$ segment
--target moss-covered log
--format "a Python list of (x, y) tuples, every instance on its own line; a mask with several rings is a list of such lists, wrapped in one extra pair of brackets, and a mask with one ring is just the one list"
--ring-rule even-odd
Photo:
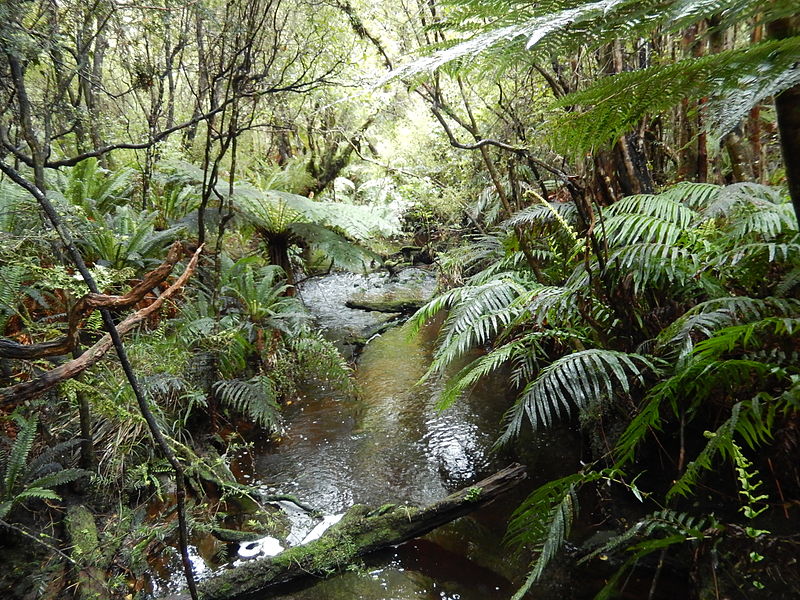
[(460, 490), (440, 501), (423, 508), (400, 505), (387, 505), (375, 510), (362, 505), (353, 506), (337, 525), (333, 526), (319, 539), (302, 546), (291, 548), (272, 558), (256, 560), (226, 571), (201, 583), (199, 587), (202, 600), (234, 600), (256, 597), (274, 587), (300, 577), (311, 576), (324, 577), (339, 571), (363, 556), (378, 550), (399, 544), (423, 535), (438, 527), (474, 511), (510, 489), (526, 477), (524, 466), (514, 464), (471, 486)]
[(101, 565), (102, 554), (98, 537), (98, 530), (92, 513), (83, 505), (69, 507), (65, 520), (65, 526), (71, 547), (70, 555), (74, 562), (74, 568), (75, 598), (82, 600), (95, 600), (108, 597), (105, 570)]

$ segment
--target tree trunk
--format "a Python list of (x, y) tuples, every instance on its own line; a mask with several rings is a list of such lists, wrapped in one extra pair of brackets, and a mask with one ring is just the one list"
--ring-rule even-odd
[[(775, 103), (781, 146), (789, 192), (797, 219), (800, 225), (800, 84), (775, 95)], [(768, 25), (768, 36), (773, 39), (783, 39), (800, 34), (800, 17), (794, 16), (774, 21)]]
[[(270, 590), (295, 579), (309, 576), (324, 577), (343, 569), (357, 559), (372, 552), (406, 542), (469, 513), (486, 504), (515, 486), (526, 477), (523, 465), (514, 464), (471, 486), (458, 491), (444, 499), (425, 508), (419, 508), (402, 505), (387, 505), (376, 510), (360, 505), (353, 506), (338, 524), (331, 528), (318, 540), (286, 550), (276, 557), (251, 561), (205, 581), (199, 587), (202, 600), (233, 600), (251, 597), (269, 597)], [(185, 596), (169, 596), (176, 600)]]

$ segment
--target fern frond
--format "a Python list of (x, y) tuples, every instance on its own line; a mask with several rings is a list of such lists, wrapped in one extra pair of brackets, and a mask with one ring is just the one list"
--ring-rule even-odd
[(634, 292), (638, 294), (643, 288), (663, 286), (667, 284), (676, 284), (680, 286), (691, 286), (694, 282), (694, 277), (701, 265), (700, 258), (697, 254), (673, 244), (655, 243), (638, 243), (625, 245), (613, 251), (608, 258), (608, 267), (613, 269), (623, 277), (630, 275), (633, 279), (634, 287)]
[(336, 389), (348, 393), (353, 390), (352, 370), (333, 342), (324, 338), (320, 332), (312, 332), (292, 339), (289, 343), (289, 347), (294, 354), (295, 359), (302, 369), (302, 375), (307, 378), (315, 378), (326, 382)]
[(32, 460), (28, 464), (26, 470), (28, 474), (26, 480), (31, 478), (42, 472), (55, 466), (61, 468), (60, 464), (54, 461), (57, 457), (70, 451), (81, 443), (82, 439), (71, 439), (54, 445), (46, 449)]
[(214, 384), (213, 389), (218, 400), (224, 405), (250, 418), (259, 426), (268, 430), (276, 430), (280, 423), (280, 408), (276, 401), (272, 382), (268, 377), (260, 375), (245, 381), (239, 380), (223, 380)]
[(639, 243), (646, 243), (668, 245), (674, 245), (682, 235), (686, 234), (684, 225), (649, 215), (635, 215), (621, 214), (605, 219), (605, 230), (610, 246), (616, 247)]
[(367, 249), (350, 242), (346, 238), (323, 226), (312, 223), (292, 223), (289, 227), (292, 233), (302, 239), (314, 250), (324, 253), (328, 258), (333, 260), (335, 267), (357, 273), (369, 271), (371, 267), (382, 263), (382, 258), (377, 254)]
[[(781, 40), (772, 40), (699, 58), (689, 58), (664, 66), (657, 66), (604, 78), (584, 90), (570, 94), (558, 100), (555, 106), (562, 107), (575, 105), (592, 106), (588, 110), (563, 113), (554, 123), (554, 143), (566, 150), (582, 153), (597, 144), (604, 144), (619, 137), (648, 114), (667, 110), (686, 97), (699, 98), (738, 89), (742, 80), (759, 81), (773, 80), (790, 84), (791, 78), (782, 77), (793, 68), (800, 50), (800, 36)], [(759, 92), (757, 102), (765, 98)], [(753, 106), (742, 106), (746, 112)]]
[(503, 444), (519, 434), (525, 417), (534, 429), (540, 426), (550, 426), (555, 419), (570, 415), (574, 407), (581, 410), (594, 402), (600, 402), (604, 398), (612, 398), (620, 391), (626, 394), (630, 392), (630, 381), (634, 380), (643, 385), (645, 369), (655, 370), (653, 363), (644, 356), (607, 350), (591, 349), (570, 354), (556, 361), (541, 371), (538, 377), (525, 388), (513, 407), (504, 416), (504, 430), (497, 444)]
[(21, 425), (14, 444), (11, 449), (3, 478), (3, 488), (4, 494), (10, 494), (20, 481), (20, 476), (24, 474), (26, 468), (27, 460), (33, 445), (37, 430), (38, 422), (36, 414), (28, 419), (20, 417), (19, 421)]
[[(484, 284), (459, 288), (457, 295), (446, 295), (445, 303), (437, 304), (429, 303), (428, 307), (444, 306), (449, 303), (450, 312), (443, 325), (440, 337), (440, 345), (427, 376), (443, 369), (476, 345), (486, 343), (515, 318), (522, 309), (514, 300), (525, 289), (510, 277), (491, 280)], [(420, 312), (429, 312), (429, 308), (423, 307)]]
[(524, 584), (513, 597), (521, 599), (533, 583), (540, 579), (547, 565), (556, 555), (566, 540), (578, 511), (577, 491), (581, 485), (601, 479), (603, 475), (595, 471), (590, 471), (575, 473), (549, 482), (538, 488), (524, 500), (512, 515), (504, 542), (518, 547), (524, 544), (534, 544), (539, 554)]
[(540, 580), (547, 566), (562, 548), (571, 530), (572, 524), (577, 513), (578, 501), (574, 489), (571, 488), (564, 496), (560, 503), (552, 510), (550, 524), (543, 541), (539, 547), (538, 556), (525, 582), (512, 596), (512, 600), (521, 600), (529, 590), (532, 584)]
[(547, 329), (547, 330), (528, 333), (520, 338), (505, 344), (493, 350), (487, 354), (473, 361), (454, 376), (449, 379), (437, 404), (438, 410), (446, 410), (468, 389), (475, 385), (479, 380), (493, 372), (509, 361), (532, 360), (546, 355), (539, 342), (548, 339), (556, 339), (560, 340), (579, 337), (576, 333), (564, 330)]
[(635, 457), (636, 449), (648, 433), (661, 430), (661, 397), (656, 389), (655, 393), (648, 395), (643, 406), (618, 438), (614, 450), (617, 466), (621, 467), (633, 461)]
[(715, 266), (720, 266), (727, 265), (734, 266), (740, 262), (747, 259), (767, 259), (764, 261), (768, 263), (781, 262), (794, 262), (800, 260), (800, 243), (795, 242), (787, 243), (763, 242), (754, 243), (739, 245), (735, 248), (719, 255), (714, 262)]
[(721, 454), (725, 457), (731, 458), (733, 454), (732, 446), (734, 433), (741, 409), (741, 403), (737, 403), (731, 410), (731, 415), (714, 433), (706, 432), (707, 444), (697, 457), (686, 466), (686, 470), (667, 492), (666, 497), (668, 501), (675, 495), (687, 496), (696, 484), (703, 470), (709, 470), (713, 468), (713, 461), (717, 454)]
[(63, 469), (38, 478), (27, 484), (26, 489), (37, 488), (50, 488), (73, 482), (82, 477), (91, 475), (91, 473), (83, 469), (73, 468), (68, 469)]
[(604, 210), (604, 214), (610, 217), (624, 215), (645, 215), (686, 228), (699, 214), (688, 206), (689, 202), (683, 203), (684, 197), (680, 196), (676, 199), (673, 194), (662, 193), (657, 195), (649, 194), (633, 195), (625, 197)]
[(734, 296), (709, 300), (698, 304), (687, 311), (659, 334), (657, 344), (660, 352), (681, 360), (691, 353), (698, 334), (709, 338), (716, 331), (743, 321), (753, 321), (772, 316), (791, 316), (800, 314), (800, 300), (770, 297), (762, 299), (739, 296)]
[(689, 209), (697, 211), (711, 204), (716, 199), (723, 187), (714, 184), (689, 182), (679, 182), (658, 195), (662, 198), (678, 202), (688, 207)]

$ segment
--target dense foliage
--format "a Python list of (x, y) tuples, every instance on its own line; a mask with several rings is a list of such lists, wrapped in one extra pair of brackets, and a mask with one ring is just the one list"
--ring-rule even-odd
[[(544, 483), (520, 506), (509, 527), (508, 541), (533, 559), (517, 598), (541, 581), (570, 538), (580, 546), (590, 535), (572, 532), (580, 510), (604, 517), (615, 535), (578, 551), (579, 565), (615, 557), (600, 598), (615, 595), (632, 571), (649, 573), (654, 595), (664, 566), (690, 577), (693, 596), (800, 594), (800, 582), (787, 571), (797, 551), (790, 523), (800, 494), (797, 361), (800, 277), (800, 25), (793, 0), (601, 0), (597, 1), (447, 0), (392, 3), (339, 0), (160, 0), (150, 3), (7, 0), (0, 8), (0, 525), (12, 534), (0, 550), (23, 555), (3, 579), (18, 597), (144, 594), (142, 576), (161, 541), (178, 544), (191, 583), (187, 533), (228, 527), (228, 510), (252, 514), (251, 527), (267, 532), (274, 523), (232, 471), (234, 453), (255, 438), (281, 435), (283, 404), (294, 401), (303, 382), (315, 379), (351, 393), (350, 365), (314, 325), (295, 291), (299, 279), (333, 269), (394, 271), (410, 250), (437, 259), (441, 293), (412, 318), (419, 327), (446, 310), (435, 358), (426, 377), (446, 379), (440, 407), (446, 411), (485, 377), (504, 373), (517, 399), (498, 428), (498, 448), (518, 453), (528, 430), (577, 423), (591, 448), (565, 477)], [(83, 578), (78, 545), (59, 507), (79, 504), (102, 514), (105, 582)]]

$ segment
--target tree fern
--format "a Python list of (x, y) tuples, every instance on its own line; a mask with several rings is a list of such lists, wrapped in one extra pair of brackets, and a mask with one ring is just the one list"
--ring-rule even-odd
[[(685, 2), (670, 0), (601, 0), (576, 4), (553, 0), (533, 4), (529, 2), (514, 2), (498, 4), (483, 3), (472, 0), (450, 0), (458, 8), (447, 23), (473, 34), (467, 39), (443, 48), (438, 48), (429, 56), (417, 59), (395, 70), (387, 79), (395, 77), (408, 77), (440, 68), (451, 63), (462, 66), (479, 57), (491, 62), (519, 60), (527, 54), (548, 56), (554, 53), (569, 52), (580, 47), (595, 48), (602, 44), (614, 41), (625, 35), (636, 36), (660, 27), (666, 31), (676, 31), (705, 18), (722, 15), (723, 23), (730, 23), (734, 16), (739, 19), (755, 14), (761, 5), (752, 0), (697, 0)], [(784, 0), (771, 7), (770, 15), (792, 14), (790, 0)]]

